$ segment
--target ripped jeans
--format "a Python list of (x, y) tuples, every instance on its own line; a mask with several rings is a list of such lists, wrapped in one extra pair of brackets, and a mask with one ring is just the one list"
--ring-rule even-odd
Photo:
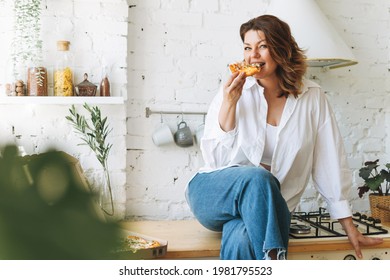
[(187, 201), (194, 215), (203, 226), (211, 230), (222, 232), (220, 258), (228, 260), (253, 260), (270, 259), (269, 252), (275, 248), (278, 259), (286, 259), (289, 235), (290, 213), (284, 199), (281, 194), (279, 181), (268, 171), (260, 167), (239, 166), (241, 167), (231, 167), (207, 173), (199, 173), (189, 182), (186, 192)]

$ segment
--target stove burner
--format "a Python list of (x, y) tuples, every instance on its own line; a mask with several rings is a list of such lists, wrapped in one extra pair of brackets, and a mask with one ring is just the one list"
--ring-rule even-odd
[(294, 224), (290, 226), (290, 232), (296, 234), (309, 234), (311, 231), (311, 227), (306, 225), (296, 224)]
[[(308, 212), (293, 212), (290, 227), (290, 238), (304, 238), (335, 237), (346, 237), (346, 234), (341, 224), (337, 220), (333, 220), (325, 208), (320, 207), (318, 211)], [(354, 224), (363, 235), (374, 235), (387, 234), (389, 231), (382, 227), (379, 221), (365, 215), (361, 215), (360, 213), (354, 213), (353, 218)]]
[(331, 220), (330, 217), (330, 215), (326, 213), (327, 214), (320, 214), (320, 219), (323, 221), (327, 221)]

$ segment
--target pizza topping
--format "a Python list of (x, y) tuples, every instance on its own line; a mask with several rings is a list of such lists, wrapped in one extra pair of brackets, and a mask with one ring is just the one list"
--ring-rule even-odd
[(237, 62), (239, 63), (235, 63), (229, 64), (229, 68), (232, 73), (234, 73), (238, 71), (241, 72), (245, 72), (247, 76), (251, 76), (261, 71), (261, 67), (266, 63), (257, 63), (247, 64), (244, 62)]
[(162, 245), (157, 241), (153, 240), (148, 240), (138, 236), (133, 235), (129, 235), (125, 240), (125, 244), (126, 248), (127, 248), (134, 252), (141, 249), (148, 249), (158, 247)]

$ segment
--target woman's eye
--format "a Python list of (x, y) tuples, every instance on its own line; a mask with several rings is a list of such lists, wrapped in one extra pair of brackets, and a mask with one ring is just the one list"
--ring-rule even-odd
[(263, 44), (258, 47), (261, 49), (267, 48), (267, 45)]
[(244, 47), (245, 52), (246, 51), (251, 50), (251, 48), (249, 47)]

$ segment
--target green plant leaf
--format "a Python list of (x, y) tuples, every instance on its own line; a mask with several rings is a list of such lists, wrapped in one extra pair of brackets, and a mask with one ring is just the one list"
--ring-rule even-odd
[(360, 167), (359, 174), (359, 175), (362, 179), (367, 180), (369, 177), (371, 173), (372, 169), (373, 168), (366, 167), (362, 167), (361, 169)]
[(382, 169), (380, 173), (381, 175), (384, 179), (385, 180), (388, 182), (390, 182), (390, 172), (389, 172), (386, 170)]
[(106, 167), (106, 163), (109, 155), (109, 151), (111, 150), (112, 144), (106, 142), (107, 136), (112, 130), (107, 123), (107, 117), (102, 118), (101, 112), (98, 106), (91, 107), (86, 103), (84, 103), (83, 107), (90, 115), (90, 119), (91, 125), (87, 120), (85, 116), (83, 116), (76, 112), (76, 108), (73, 104), (69, 110), (70, 115), (66, 116), (66, 118), (72, 125), (76, 131), (76, 132), (80, 134), (80, 138), (85, 144), (89, 146), (94, 153), (97, 159), (102, 165), (104, 167)]
[(383, 182), (384, 182), (384, 178), (381, 176), (379, 175), (374, 177), (366, 179), (366, 183), (370, 190), (374, 191), (378, 191), (378, 190)]

